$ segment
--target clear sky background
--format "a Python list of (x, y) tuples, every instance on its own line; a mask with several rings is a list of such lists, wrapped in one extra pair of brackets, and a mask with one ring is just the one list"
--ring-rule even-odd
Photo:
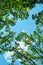
[[(19, 32), (23, 31), (26, 31), (29, 35), (34, 31), (36, 27), (34, 19), (33, 21), (31, 16), (33, 15), (31, 14), (35, 14), (41, 11), (42, 9), (43, 11), (43, 5), (42, 4), (38, 5), (40, 4), (36, 5), (36, 7), (35, 7), (29, 12), (29, 16), (28, 19), (20, 20), (21, 19), (17, 20), (17, 21), (16, 25), (10, 29), (16, 32), (16, 36)], [(9, 64), (5, 59), (3, 55), (0, 55), (0, 65), (8, 65)], [(20, 65), (17, 61), (16, 64), (16, 65)]]

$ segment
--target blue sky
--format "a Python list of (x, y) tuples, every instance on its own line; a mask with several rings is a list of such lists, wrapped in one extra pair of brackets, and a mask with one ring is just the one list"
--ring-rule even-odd
[(35, 22), (36, 21), (32, 20), (32, 14), (35, 14), (41, 11), (42, 9), (43, 11), (43, 5), (39, 4), (41, 5), (37, 4), (39, 5), (35, 5), (37, 6), (35, 7), (30, 11), (29, 10), (29, 15), (28, 19), (26, 19), (22, 20), (18, 19), (16, 25), (13, 27), (12, 28), (13, 31), (16, 31), (16, 35), (17, 34), (22, 31), (24, 30), (29, 34), (30, 34), (35, 30), (36, 26), (35, 27)]
[[(31, 16), (33, 15), (31, 14), (35, 14), (41, 11), (42, 9), (43, 11), (43, 5), (39, 4), (41, 5), (37, 4), (39, 5), (36, 5), (36, 7), (32, 9), (29, 13), (30, 17), (29, 15), (28, 19), (26, 19), (22, 20), (18, 19), (16, 25), (15, 26), (11, 28), (11, 30), (16, 31), (16, 36), (19, 32), (23, 31), (26, 31), (29, 35), (34, 31), (36, 27), (34, 19), (33, 21)], [(8, 63), (5, 59), (3, 55), (0, 55), (0, 65), (8, 65)], [(19, 65), (18, 61), (17, 63), (16, 61), (16, 65)]]

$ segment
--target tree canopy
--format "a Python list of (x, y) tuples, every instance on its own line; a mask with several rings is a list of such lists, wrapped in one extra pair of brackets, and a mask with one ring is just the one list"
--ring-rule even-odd
[[(39, 63), (40, 61), (42, 65), (43, 63), (43, 11), (39, 12), (38, 14), (32, 15), (32, 19), (35, 20), (36, 25), (36, 29), (37, 30), (33, 31), (33, 33), (29, 35), (25, 32), (20, 32), (15, 38), (15, 32), (13, 31), (11, 31), (11, 27), (15, 26), (16, 25), (16, 21), (20, 18), (22, 20), (23, 19), (27, 19), (29, 15), (29, 11), (34, 7), (35, 7), (36, 4), (43, 4), (43, 0), (0, 0), (0, 54), (2, 54), (6, 52), (7, 51), (8, 51), (12, 52), (13, 50), (12, 60), (11, 63), (12, 61), (11, 65), (13, 65), (16, 59), (20, 59), (21, 60), (20, 63), (24, 65), (37, 65), (37, 60)], [(13, 47), (11, 44), (13, 40), (15, 45)], [(21, 48), (20, 42), (23, 46)], [(12, 17), (11, 18), (9, 17), (11, 14)], [(3, 33), (3, 29), (4, 27), (4, 31)], [(31, 52), (32, 53), (29, 52), (30, 50)]]

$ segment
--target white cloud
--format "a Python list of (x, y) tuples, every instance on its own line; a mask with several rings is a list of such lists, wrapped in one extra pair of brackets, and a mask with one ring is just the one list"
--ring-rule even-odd
[(21, 59), (17, 59), (17, 61), (21, 62), (22, 60)]
[(12, 57), (10, 57), (14, 54), (13, 50), (12, 52), (8, 51), (4, 54), (4, 57), (7, 62), (11, 62), (12, 61)]
[(25, 45), (24, 42), (20, 41), (18, 41), (16, 42), (20, 45), (19, 46), (18, 48), (22, 48), (23, 49)]
[(25, 46), (25, 42), (19, 41), (16, 42), (19, 44), (19, 47), (17, 47), (23, 49), (23, 51), (28, 51), (28, 46), (30, 45)]
[[(4, 57), (7, 62), (11, 62), (12, 61), (12, 57), (11, 57), (14, 53), (14, 51), (10, 52), (11, 51), (7, 51), (6, 53), (5, 51)], [(28, 46), (30, 45), (25, 46), (25, 42), (19, 41), (16, 42), (20, 45), (19, 46), (18, 48), (22, 48), (19, 50), (18, 50), (20, 53), (21, 49), (23, 49), (23, 51), (28, 51)]]
[(23, 50), (26, 51), (28, 51), (28, 46), (29, 45), (25, 46)]
[(28, 32), (26, 30), (22, 30), (22, 32)]

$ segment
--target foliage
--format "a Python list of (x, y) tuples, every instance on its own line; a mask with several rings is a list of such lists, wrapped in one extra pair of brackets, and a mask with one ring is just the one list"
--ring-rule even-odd
[(42, 11), (38, 13), (38, 16), (37, 14), (33, 15), (32, 14), (33, 21), (35, 18), (36, 24), (36, 25), (40, 24), (43, 25), (43, 11)]
[[(15, 37), (14, 38), (15, 32), (13, 31), (11, 31), (11, 27), (15, 26), (16, 22), (16, 20), (20, 19), (18, 18), (23, 19), (27, 19), (29, 15), (28, 12), (34, 7), (36, 3), (37, 3), (41, 4), (39, 3), (43, 4), (43, 0), (0, 0), (0, 54), (6, 53), (4, 52), (7, 51), (14, 51), (14, 54), (12, 56), (12, 63), (11, 64), (13, 65), (16, 59), (20, 59), (22, 61), (20, 63), (24, 65), (37, 65), (37, 59), (39, 63), (40, 61), (42, 65), (43, 63), (43, 59), (42, 61), (43, 57), (43, 11), (39, 12), (38, 14), (32, 15), (33, 20), (35, 20), (36, 24), (36, 30), (32, 32), (34, 33), (29, 36), (26, 32), (21, 32)], [(13, 41), (15, 40), (14, 44), (15, 42), (15, 44), (12, 48), (12, 44), (11, 46), (12, 41)], [(21, 48), (20, 43), (23, 43), (24, 46), (22, 47)], [(11, 14), (12, 17), (11, 18), (9, 17)], [(3, 29), (5, 29), (4, 31), (3, 33)], [(6, 34), (6, 35), (3, 34), (7, 33)]]

